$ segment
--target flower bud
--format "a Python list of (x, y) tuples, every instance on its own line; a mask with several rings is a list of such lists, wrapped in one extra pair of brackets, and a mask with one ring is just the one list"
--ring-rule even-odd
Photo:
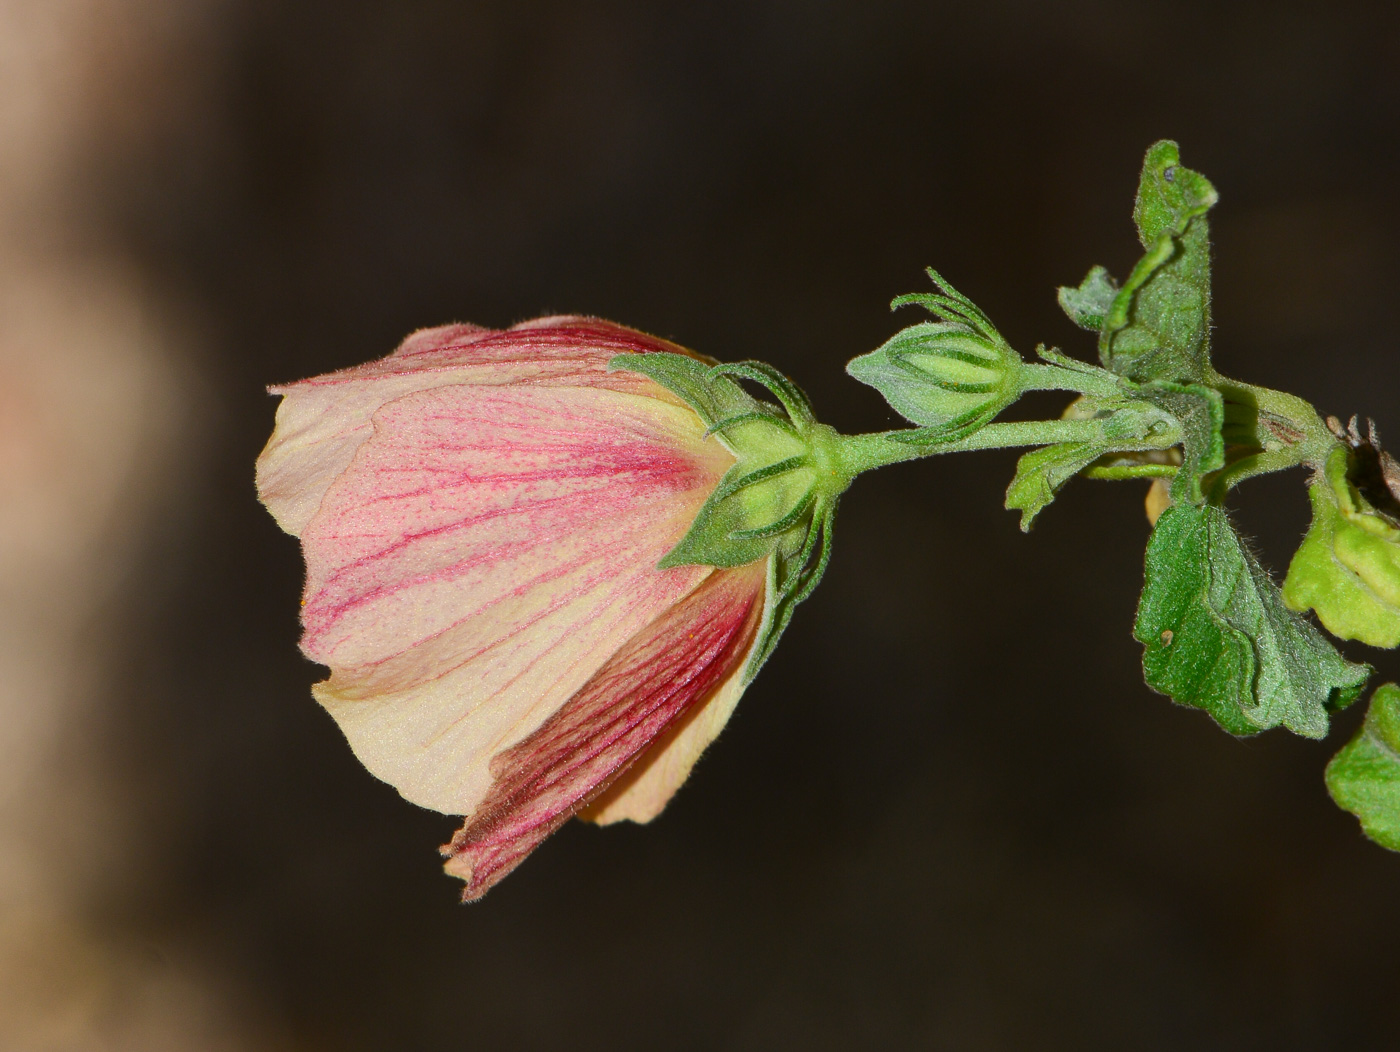
[(1400, 644), (1400, 523), (1390, 506), (1379, 510), (1368, 497), (1393, 506), (1394, 502), (1382, 485), (1379, 490), (1369, 484), (1370, 467), (1390, 460), (1374, 440), (1363, 441), (1352, 428), (1355, 443), (1337, 447), (1328, 458), (1322, 478), (1309, 487), (1314, 521), (1291, 563), (1283, 588), (1284, 601), (1297, 612), (1313, 609), (1324, 626), (1341, 639), (1356, 639), (1374, 646), (1390, 648)]
[(878, 389), (894, 410), (921, 427), (939, 429), (947, 439), (971, 432), (988, 422), (1018, 397), (1021, 360), (978, 308), (929, 271), (941, 294), (914, 294), (898, 297), (892, 305), (921, 304), (940, 320), (911, 326), (897, 333), (881, 347), (848, 363), (847, 370), (852, 377)]

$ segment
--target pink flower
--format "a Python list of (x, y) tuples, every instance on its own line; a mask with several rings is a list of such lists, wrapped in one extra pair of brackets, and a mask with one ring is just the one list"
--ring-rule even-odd
[(769, 591), (764, 561), (727, 569), (696, 565), (656, 568), (680, 541), (735, 459), (679, 397), (640, 373), (606, 369), (614, 355), (686, 350), (611, 322), (555, 316), (496, 332), (463, 324), (419, 331), (386, 359), (282, 387), (275, 432), (257, 464), (259, 496), (283, 528), (301, 538), (307, 565), (301, 649), (332, 672), (312, 689), (369, 770), (418, 805), (467, 818), (444, 851), (447, 871), (466, 881), (465, 899), (477, 899), (573, 814), (601, 823), (655, 818), (724, 725), (743, 691), (745, 666), (759, 635)]

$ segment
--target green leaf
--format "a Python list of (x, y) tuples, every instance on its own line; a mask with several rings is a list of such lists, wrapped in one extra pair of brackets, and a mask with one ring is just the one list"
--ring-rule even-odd
[(1089, 331), (1099, 332), (1119, 290), (1117, 285), (1102, 266), (1094, 266), (1078, 288), (1060, 287), (1057, 296), (1059, 304), (1075, 324)]
[(1136, 394), (1172, 415), (1180, 425), (1182, 440), (1182, 463), (1172, 483), (1172, 498), (1176, 503), (1198, 504), (1203, 501), (1201, 482), (1202, 476), (1225, 465), (1225, 448), (1222, 433), (1225, 417), (1223, 396), (1213, 388), (1198, 384), (1180, 384), (1161, 381), (1140, 386)]
[(1346, 662), (1314, 627), (1287, 609), (1267, 573), (1237, 537), (1223, 509), (1178, 503), (1167, 509), (1158, 520), (1147, 549), (1145, 583), (1133, 634), (1145, 647), (1143, 663), (1147, 685), (1180, 703), (1204, 709), (1228, 732), (1242, 736), (1280, 725), (1306, 737), (1320, 738), (1326, 735), (1329, 711), (1344, 707), (1356, 699), (1371, 671), (1368, 666)]
[(1348, 479), (1349, 450), (1339, 444), (1329, 457), (1323, 477), (1309, 487), (1313, 516), (1309, 531), (1292, 559), (1283, 588), (1284, 601), (1297, 612), (1313, 609), (1324, 626), (1338, 638), (1359, 640), (1373, 646), (1391, 648), (1400, 645), (1400, 529), (1370, 506)]
[(1357, 816), (1366, 835), (1379, 844), (1393, 851), (1400, 851), (1400, 688), (1389, 682), (1377, 689), (1372, 696), (1366, 718), (1356, 737), (1337, 754), (1328, 765), (1325, 778), (1329, 792), (1339, 807)]
[(1215, 189), (1203, 175), (1180, 166), (1178, 147), (1171, 141), (1155, 143), (1146, 154), (1134, 214), (1143, 248), (1147, 250), (1111, 303), (1100, 328), (1100, 356), (1105, 367), (1132, 380), (1194, 381), (1209, 376), (1210, 279), (1209, 234), (1205, 215), (1218, 199)]
[(1038, 513), (1053, 501), (1058, 491), (1063, 485), (1105, 453), (1109, 448), (1099, 443), (1083, 442), (1070, 442), (1044, 447), (1024, 454), (1018, 461), (1015, 475), (1006, 492), (1005, 503), (1006, 510), (1018, 510), (1022, 511), (1021, 526), (1022, 532), (1028, 532)]

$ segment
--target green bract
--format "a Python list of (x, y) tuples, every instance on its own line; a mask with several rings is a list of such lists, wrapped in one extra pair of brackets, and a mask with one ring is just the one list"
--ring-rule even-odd
[(1367, 837), (1392, 850), (1400, 851), (1400, 687), (1386, 683), (1373, 694), (1365, 721), (1355, 738), (1333, 758), (1326, 769), (1326, 784), (1335, 802), (1342, 808), (1357, 816)]
[(876, 350), (848, 362), (847, 373), (878, 390), (896, 411), (925, 430), (908, 435), (909, 441), (947, 441), (971, 433), (988, 422), (1019, 396), (1020, 357), (1003, 339), (984, 313), (930, 269), (929, 274), (940, 293), (897, 296), (891, 308), (913, 303), (924, 307), (940, 320), (918, 324), (902, 330)]
[(1278, 590), (1250, 551), (1240, 542), (1223, 509), (1207, 505), (1175, 504), (1159, 517), (1147, 549), (1145, 583), (1133, 634), (1145, 647), (1143, 662), (1147, 684), (1180, 703), (1206, 709), (1227, 732), (1243, 735), (1282, 725), (1300, 735), (1321, 739), (1328, 728), (1328, 712), (1351, 704), (1363, 688), (1371, 669), (1345, 661), (1313, 626), (1285, 608)]
[(1296, 611), (1314, 610), (1322, 624), (1338, 638), (1359, 640), (1374, 646), (1390, 648), (1400, 645), (1400, 526), (1371, 506), (1351, 481), (1349, 469), (1356, 454), (1339, 444), (1327, 461), (1323, 476), (1310, 487), (1313, 516), (1311, 527), (1291, 563), (1283, 590), (1285, 601)]
[[(759, 639), (745, 669), (745, 681), (751, 680), (771, 653), (798, 603), (807, 597), (820, 581), (829, 557), (832, 526), (839, 496), (852, 481), (840, 454), (840, 435), (816, 421), (803, 391), (771, 366), (758, 361), (710, 365), (688, 355), (661, 352), (615, 356), (608, 367), (642, 373), (682, 398), (696, 412), (708, 430), (737, 458), (679, 543), (660, 561), (660, 568), (688, 565), (731, 567), (767, 560), (768, 600)], [(779, 400), (780, 407), (751, 397), (736, 380), (747, 379), (765, 387)]]

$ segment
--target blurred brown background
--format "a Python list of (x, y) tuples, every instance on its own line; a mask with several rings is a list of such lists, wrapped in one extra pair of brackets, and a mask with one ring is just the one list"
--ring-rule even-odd
[[(1090, 357), (1093, 344), (1058, 313), (1053, 290), (1101, 262), (1122, 277), (1138, 254), (1129, 215), (1142, 150), (1167, 136), (1218, 185), (1216, 359), (1223, 371), (1304, 394), (1327, 412), (1368, 414), (1399, 437), (1400, 8), (1362, 3), (931, 2), (493, 3), (218, 0), (0, 0), (0, 1033), (4, 1050), (291, 1049), (1376, 1049), (1396, 1040), (1400, 858), (1370, 845), (1325, 796), (1320, 771), (1361, 715), (1343, 715), (1326, 744), (1271, 733), (1243, 743), (1143, 688), (1131, 627), (1147, 530), (1139, 487), (1077, 481), (1026, 538), (1000, 503), (1015, 454), (980, 454), (899, 467), (858, 482), (844, 505), (832, 569), (687, 789), (651, 828), (566, 828), (480, 905), (462, 908), (434, 853), (455, 823), (412, 807), (362, 771), (307, 689), (320, 673), (296, 652), (300, 554), (255, 502), (251, 469), (275, 410), (262, 387), (381, 356), (412, 328), (459, 319), (499, 326), (548, 311), (593, 312), (667, 336), (720, 358), (767, 358), (803, 382), (826, 420), (846, 431), (894, 426), (877, 395), (841, 375), (843, 363), (911, 321), (884, 309), (935, 264), (1026, 354), (1041, 340)], [(1281, 572), (1306, 520), (1297, 476), (1250, 482), (1236, 500), (1243, 525)], [(1395, 678), (1396, 656), (1351, 648)], [(1054, 395), (1023, 411), (1058, 413)]]

